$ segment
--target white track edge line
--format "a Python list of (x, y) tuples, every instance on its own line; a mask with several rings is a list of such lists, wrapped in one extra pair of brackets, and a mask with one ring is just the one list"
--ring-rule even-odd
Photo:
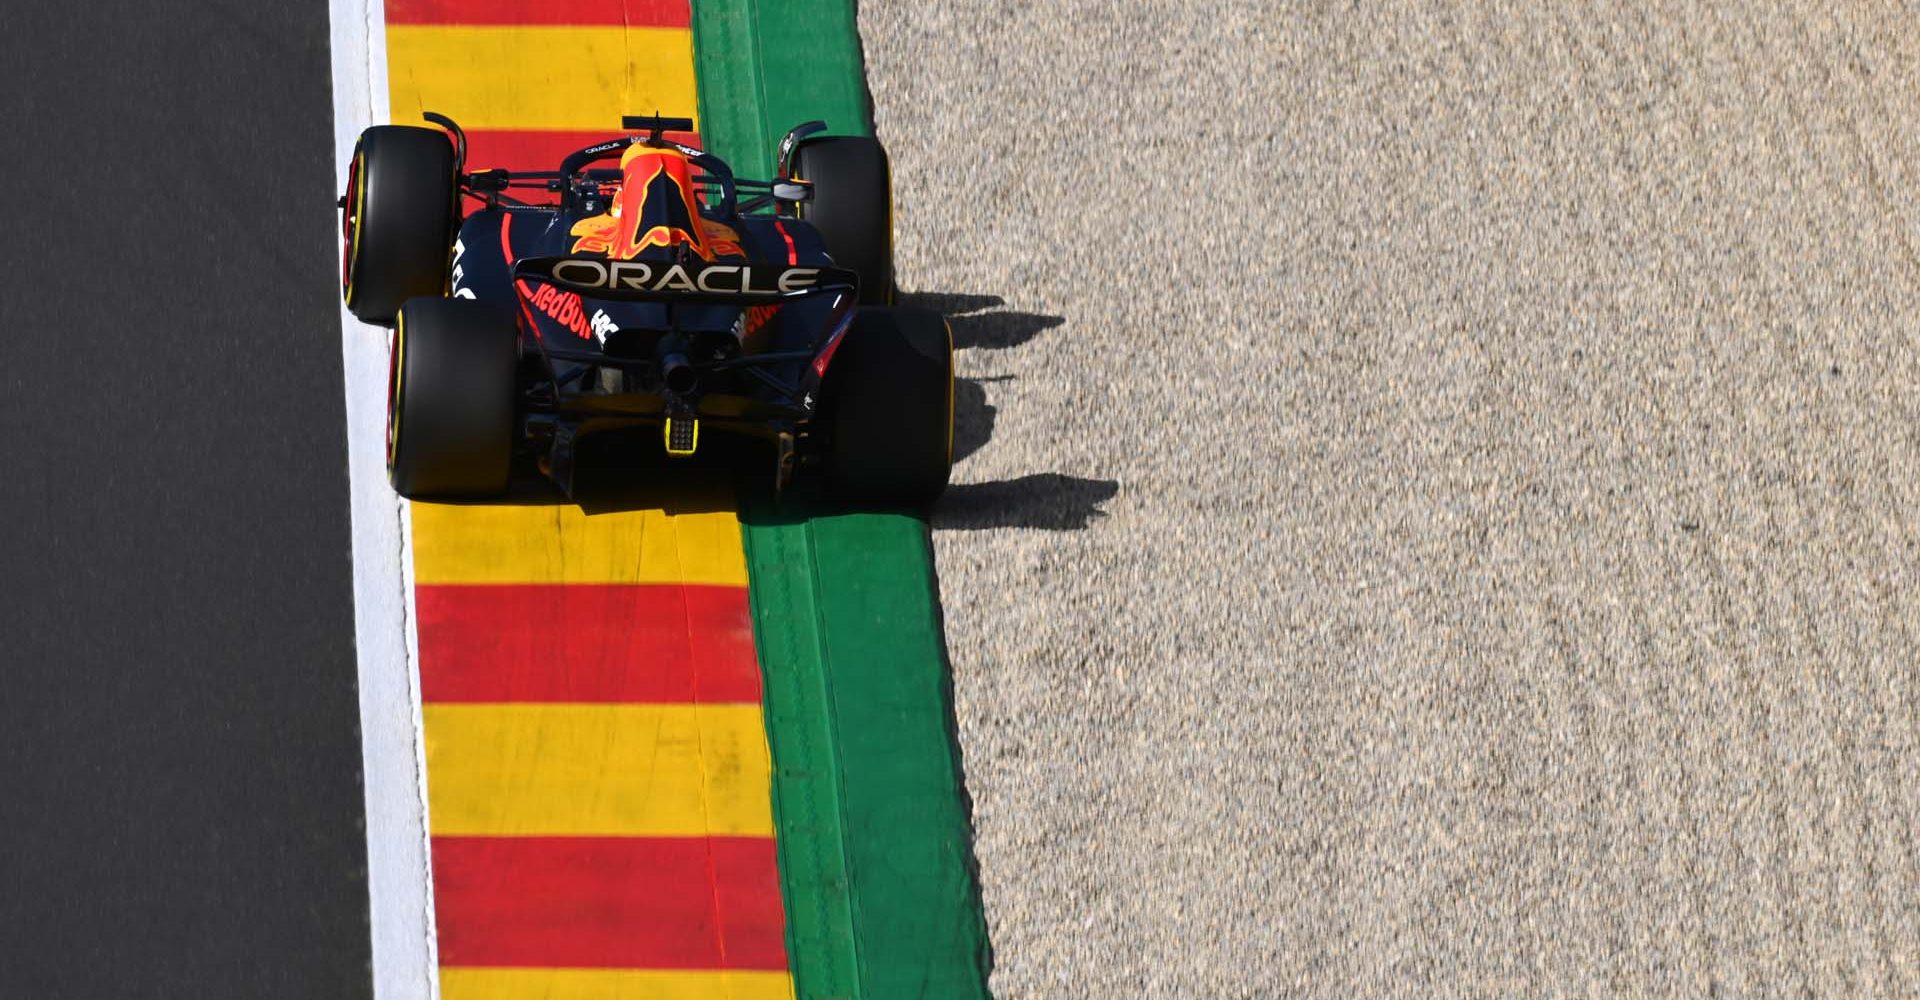
[[(388, 332), (359, 323), (342, 307), (340, 315), (351, 507), (356, 646), (366, 820), (368, 912), (373, 993), (377, 1000), (439, 1000), (426, 816), (424, 756), (418, 688), (408, 507), (389, 490), (384, 467), (384, 427)], [(335, 159), (339, 191), (355, 141), (363, 127), (388, 120), (389, 108), (382, 0), (329, 0)]]

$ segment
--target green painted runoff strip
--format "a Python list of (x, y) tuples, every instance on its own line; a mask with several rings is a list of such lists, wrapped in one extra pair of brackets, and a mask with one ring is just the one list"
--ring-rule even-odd
[(776, 143), (792, 126), (817, 119), (827, 122), (830, 134), (871, 135), (870, 111), (852, 0), (696, 0), (692, 15), (701, 136), (704, 146), (722, 157), (742, 177), (766, 178), (773, 174)]
[[(788, 916), (789, 957), (799, 1000), (977, 1000), (988, 996), (989, 947), (973, 867), (952, 714), (951, 687), (927, 526), (922, 519), (902, 514), (828, 514), (819, 504), (791, 495), (780, 504), (751, 498), (742, 516), (756, 642), (764, 676), (780, 863)], [(777, 140), (794, 124), (822, 118), (834, 134), (872, 134), (852, 0), (702, 0), (694, 4), (693, 27), (703, 143), (747, 177), (770, 177)]]
[[(874, 514), (826, 515), (805, 500), (751, 501), (742, 515), (756, 638), (764, 677), (779, 850), (789, 921), (790, 960), (799, 998), (907, 998), (970, 1000), (985, 997), (989, 952), (972, 863), (953, 732), (950, 687), (926, 525), (914, 516)], [(834, 851), (842, 852), (844, 870), (833, 870)]]
[(859, 996), (851, 896), (826, 649), (821, 635), (810, 533), (804, 530), (770, 531), (747, 527), (742, 530), (748, 560), (753, 627), (763, 675), (763, 708), (773, 760), (772, 787), (783, 897), (786, 909), (788, 954), (799, 998), (851, 998)]

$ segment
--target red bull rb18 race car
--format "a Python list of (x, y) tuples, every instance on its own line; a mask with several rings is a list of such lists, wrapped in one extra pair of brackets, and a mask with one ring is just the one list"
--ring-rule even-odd
[(363, 322), (392, 327), (386, 454), (391, 485), (407, 497), (486, 498), (506, 492), (516, 457), (528, 459), (571, 494), (577, 441), (610, 430), (655, 430), (666, 456), (691, 457), (712, 434), (754, 437), (770, 445), (777, 487), (800, 473), (819, 474), (836, 497), (854, 503), (928, 505), (944, 490), (951, 466), (953, 383), (951, 333), (938, 313), (892, 305), (891, 197), (886, 153), (871, 137), (822, 136), (819, 121), (797, 127), (779, 143), (777, 177), (766, 182), (736, 178), (720, 158), (665, 136), (692, 129), (688, 119), (628, 117), (621, 136), (579, 149), (552, 171), (467, 170), (465, 133), (445, 116), (427, 114), (432, 127), (380, 125), (361, 133), (343, 197), (343, 296), (350, 311)]

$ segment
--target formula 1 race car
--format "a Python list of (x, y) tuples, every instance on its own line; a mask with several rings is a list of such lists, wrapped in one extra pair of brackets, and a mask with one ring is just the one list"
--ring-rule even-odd
[(945, 488), (951, 465), (953, 387), (951, 335), (942, 315), (892, 303), (891, 195), (886, 153), (871, 137), (823, 137), (819, 121), (799, 126), (779, 143), (777, 176), (768, 182), (736, 178), (720, 158), (664, 136), (692, 129), (689, 119), (627, 117), (620, 136), (579, 149), (552, 171), (467, 170), (465, 134), (450, 118), (429, 113), (430, 127), (379, 125), (362, 132), (349, 169), (343, 212), (343, 292), (348, 309), (363, 322), (392, 327), (386, 456), (391, 485), (405, 497), (491, 497), (505, 492), (516, 455), (525, 457), (571, 494), (577, 440), (607, 430), (657, 427), (666, 456), (693, 456), (705, 431), (754, 437), (771, 444), (776, 486), (785, 487), (799, 470), (819, 469), (835, 497), (855, 503), (928, 504)]

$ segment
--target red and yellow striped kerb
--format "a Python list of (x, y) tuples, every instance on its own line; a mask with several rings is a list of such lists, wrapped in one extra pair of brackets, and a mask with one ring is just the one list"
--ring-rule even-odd
[[(589, 514), (574, 505), (412, 505), (412, 537), (441, 995), (448, 1000), (696, 1000), (792, 1000), (770, 799), (770, 765), (750, 622), (740, 527), (725, 497), (689, 515), (650, 510)], [(621, 113), (696, 114), (687, 0), (386, 0), (391, 120), (409, 124), (427, 110), (449, 114), (469, 130), (471, 165), (551, 169), (566, 152), (616, 132)]]

